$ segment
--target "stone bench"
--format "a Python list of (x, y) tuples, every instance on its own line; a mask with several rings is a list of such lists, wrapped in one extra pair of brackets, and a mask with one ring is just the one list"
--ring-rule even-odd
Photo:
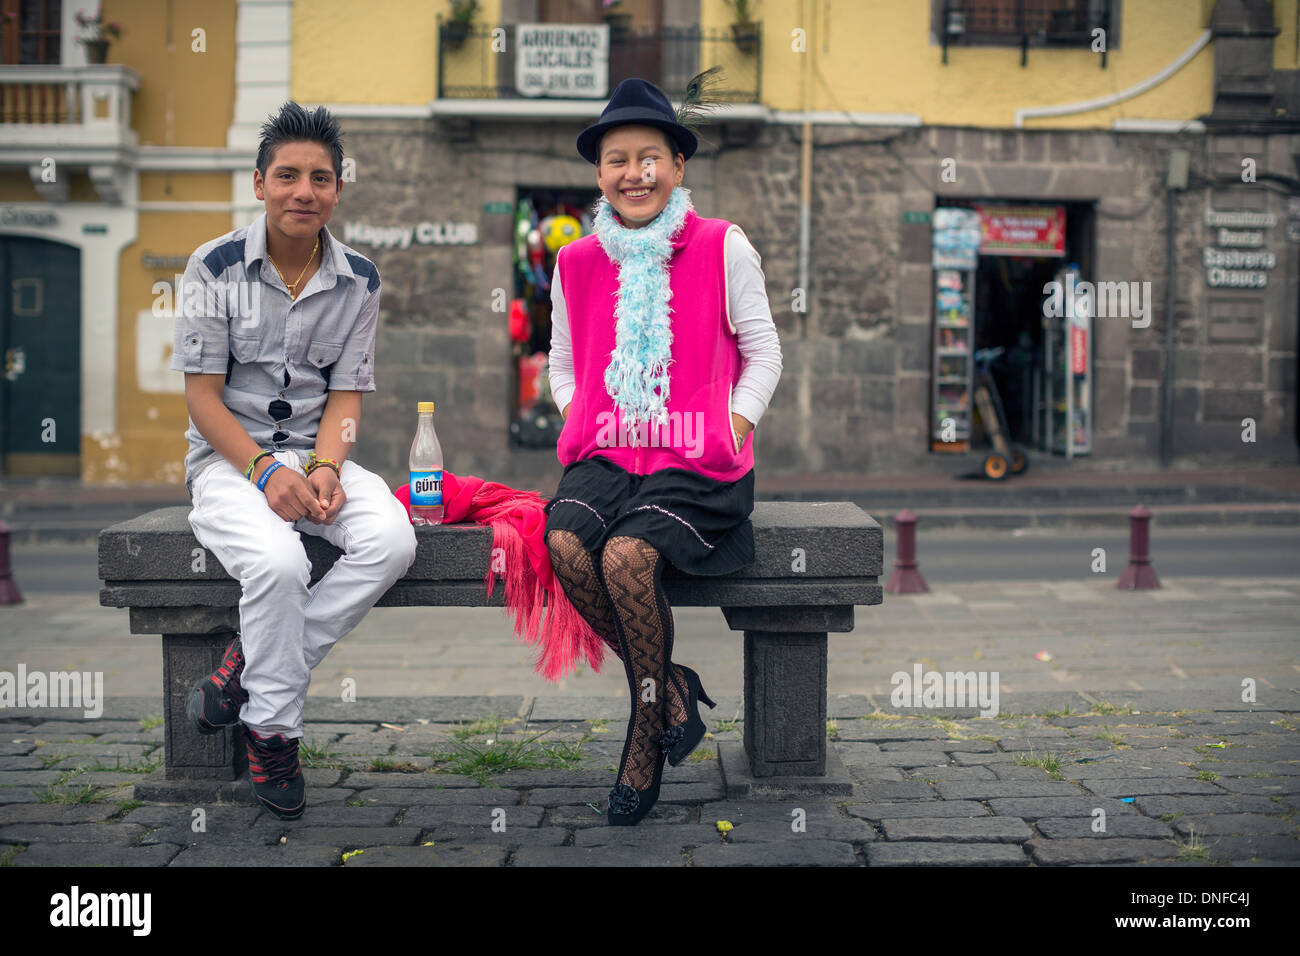
[[(744, 632), (744, 743), (724, 743), (718, 748), (729, 795), (851, 791), (848, 774), (826, 746), (827, 690), (827, 633), (853, 630), (855, 605), (880, 605), (883, 540), (881, 526), (857, 506), (846, 502), (757, 502), (752, 517), (757, 561), (737, 574), (715, 577), (683, 576), (670, 565), (664, 569), (664, 586), (672, 606), (719, 607), (730, 629)], [(240, 586), (196, 540), (188, 523), (188, 506), (159, 509), (102, 530), (99, 537), (100, 604), (130, 609), (130, 633), (162, 635), (166, 766), (155, 774), (148, 790), (157, 800), (170, 780), (176, 793), (204, 793), (200, 782), (234, 781), (247, 771), (240, 725), (211, 736), (200, 735), (185, 716), (185, 697), (196, 679), (215, 669), (239, 621)], [(503, 607), (505, 586), (499, 581), (491, 599), (483, 583), (492, 547), (492, 529), (468, 523), (417, 528), (418, 552), (411, 569), (379, 601), (377, 606)], [(302, 535), (315, 583), (342, 553), (320, 537)], [(545, 694), (545, 682), (538, 677), (538, 694)], [(228, 784), (210, 792), (234, 792)]]

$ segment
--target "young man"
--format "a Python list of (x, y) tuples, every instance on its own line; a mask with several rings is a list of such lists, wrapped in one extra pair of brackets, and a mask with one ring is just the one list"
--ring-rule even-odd
[[(417, 543), (407, 515), (382, 478), (347, 460), (360, 424), (362, 393), (376, 389), (372, 373), (381, 281), (375, 265), (335, 239), (325, 227), (341, 196), (342, 149), (338, 124), (323, 107), (310, 112), (290, 101), (264, 125), (252, 185), (266, 212), (252, 224), (204, 244), (191, 256), (184, 278), (182, 317), (176, 321), (173, 369), (184, 372), (189, 421), (186, 483), (194, 505), (189, 520), (197, 538), (241, 584), (240, 631), (217, 671), (200, 680), (191, 691), (187, 711), (203, 734), (243, 721), (254, 796), (281, 819), (298, 819), (306, 806), (298, 749), (310, 672), (413, 562)], [(298, 532), (322, 536), (346, 552), (316, 585), (309, 588), (310, 565)]]

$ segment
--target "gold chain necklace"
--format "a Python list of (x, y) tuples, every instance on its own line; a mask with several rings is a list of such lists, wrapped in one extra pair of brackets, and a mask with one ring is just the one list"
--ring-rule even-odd
[(286, 286), (292, 298), (296, 299), (297, 295), (296, 288), (305, 273), (312, 263), (319, 248), (320, 244), (319, 235), (318, 235), (312, 251), (306, 264), (294, 283), (288, 283), (283, 274), (275, 263), (268, 250), (267, 257), (277, 272), (282, 281)]

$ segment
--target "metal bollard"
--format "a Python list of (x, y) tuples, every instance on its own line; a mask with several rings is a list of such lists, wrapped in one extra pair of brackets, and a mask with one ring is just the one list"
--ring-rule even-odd
[(897, 534), (897, 553), (896, 566), (885, 588), (888, 593), (904, 594), (928, 592), (929, 588), (918, 568), (915, 547), (915, 529), (917, 518), (909, 509), (903, 509), (895, 518)]
[(1155, 589), (1161, 587), (1151, 561), (1149, 550), (1149, 523), (1152, 513), (1143, 505), (1139, 504), (1130, 513), (1130, 556), (1128, 565), (1117, 583), (1118, 589)]
[(0, 605), (9, 605), (23, 603), (23, 597), (12, 577), (9, 549), (9, 538), (12, 528), (0, 520)]

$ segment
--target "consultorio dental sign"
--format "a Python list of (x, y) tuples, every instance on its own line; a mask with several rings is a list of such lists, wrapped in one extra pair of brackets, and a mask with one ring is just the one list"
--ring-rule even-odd
[(477, 224), (471, 222), (449, 223), (422, 222), (412, 226), (373, 225), (360, 222), (346, 222), (343, 231), (343, 243), (355, 246), (369, 246), (382, 249), (394, 248), (407, 249), (413, 244), (422, 245), (437, 245), (476, 244), (478, 237)]
[(1265, 230), (1275, 226), (1278, 220), (1274, 214), (1248, 211), (1228, 212), (1206, 210), (1205, 225), (1210, 229), (1215, 245), (1222, 248), (1207, 246), (1203, 249), (1203, 264), (1206, 271), (1207, 285), (1213, 288), (1266, 288), (1268, 280), (1268, 272), (1277, 266), (1277, 254), (1263, 248), (1266, 240)]

